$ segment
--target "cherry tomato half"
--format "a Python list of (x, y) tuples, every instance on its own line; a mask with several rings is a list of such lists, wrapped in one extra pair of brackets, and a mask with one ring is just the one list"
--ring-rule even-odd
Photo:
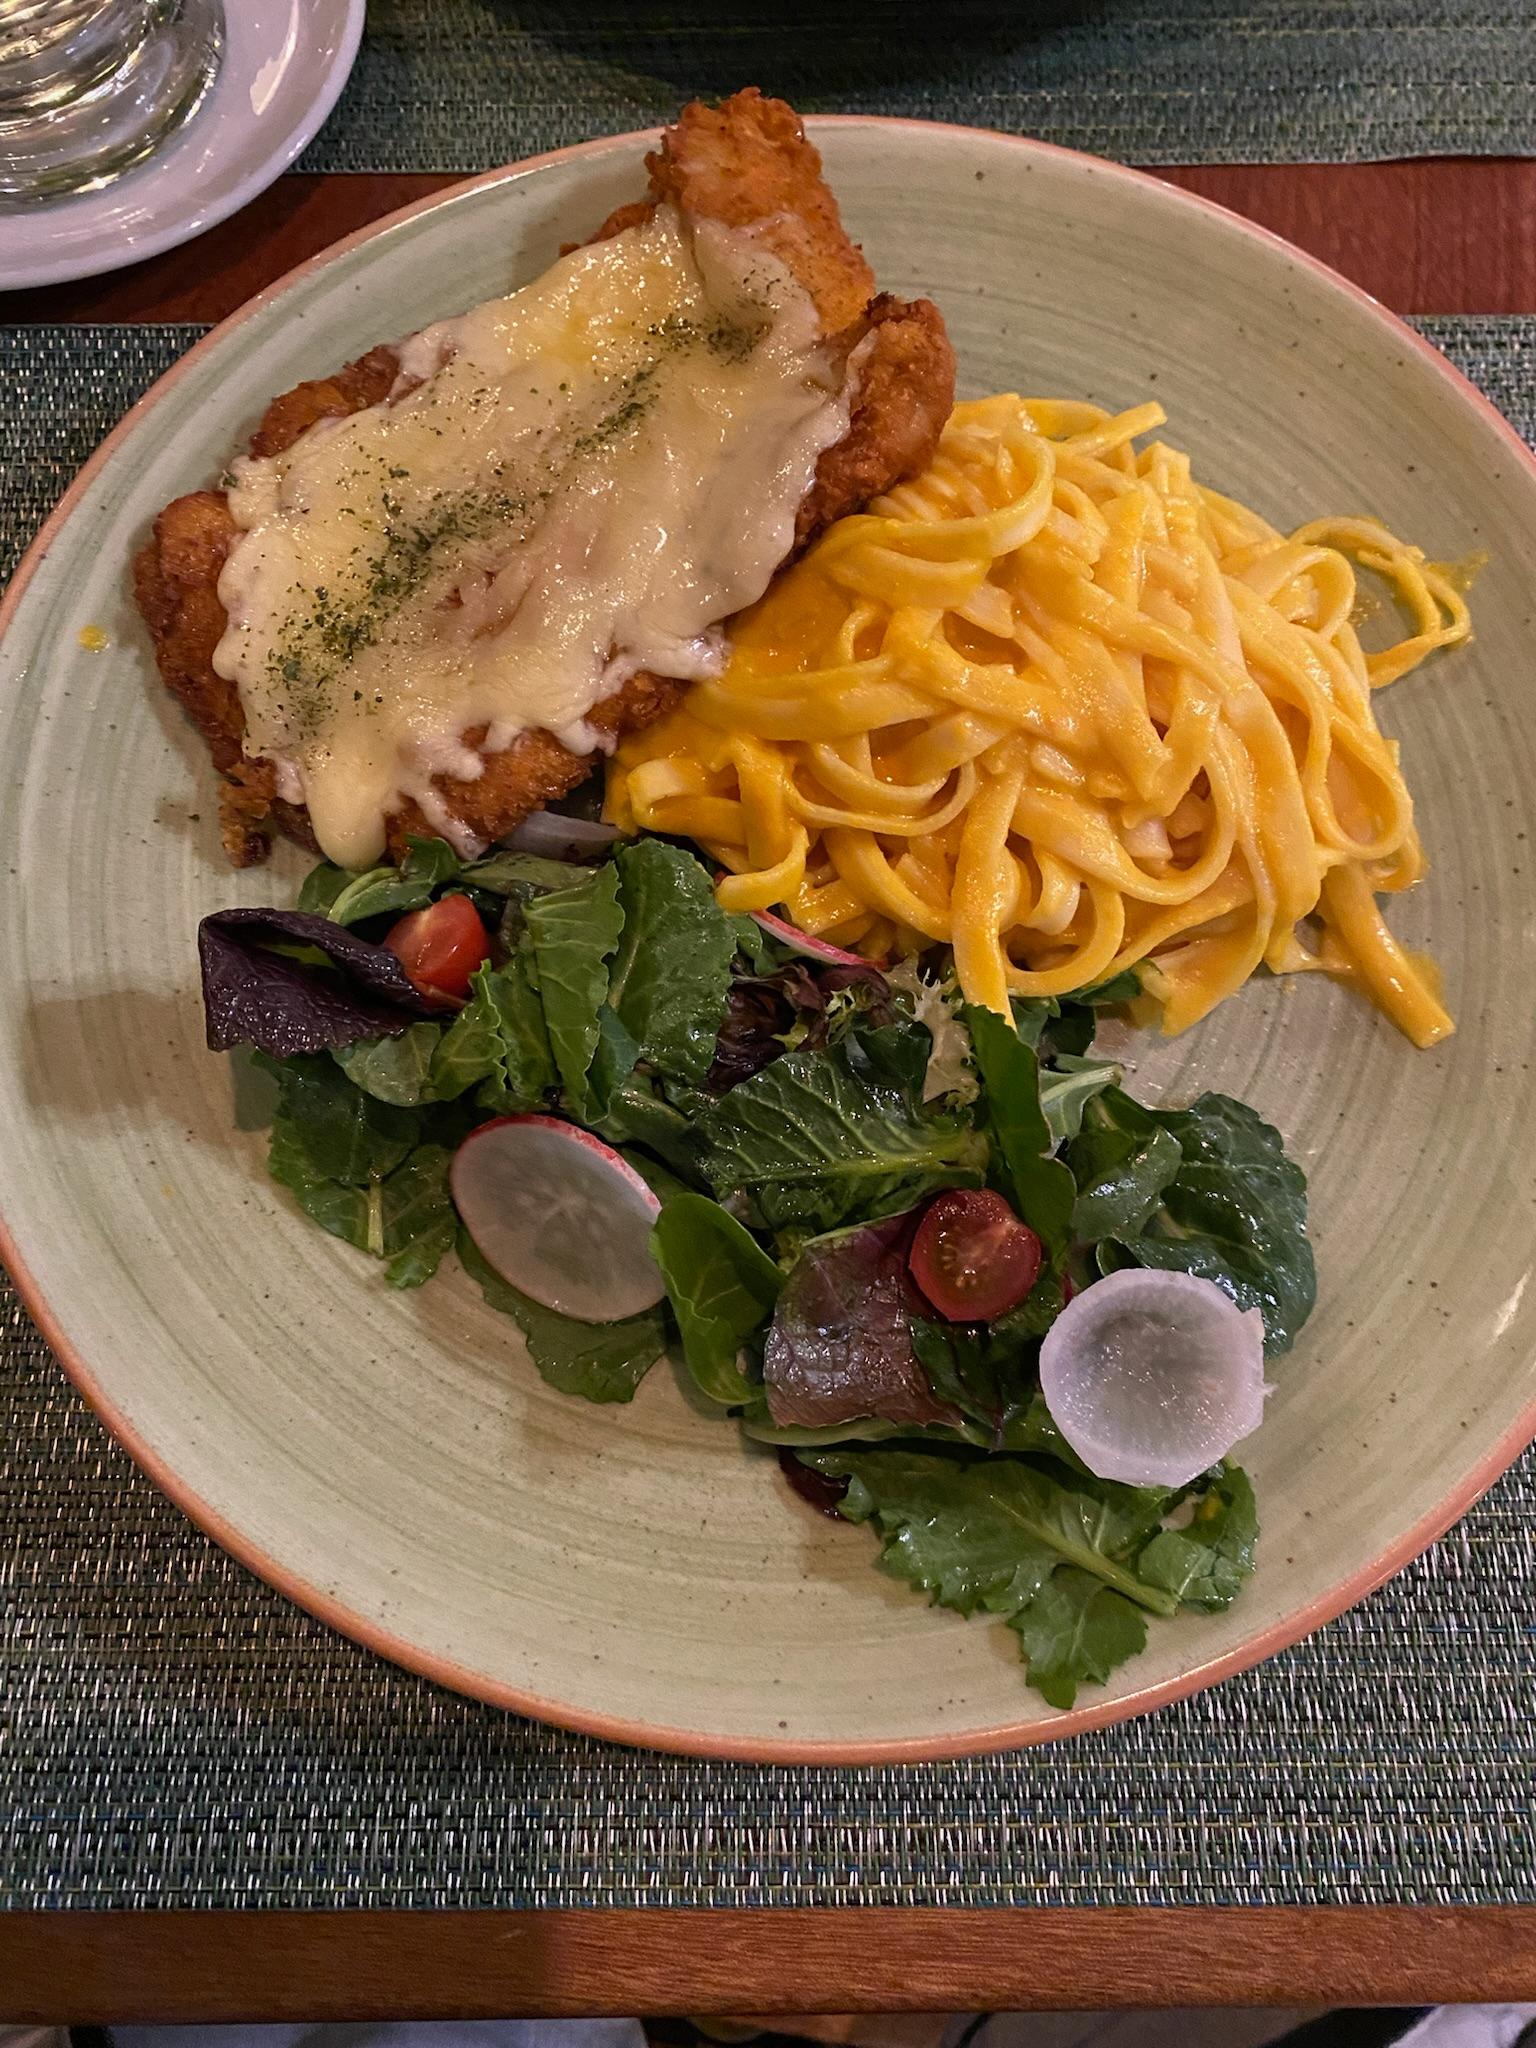
[(1042, 1242), (1001, 1195), (989, 1190), (951, 1190), (934, 1197), (919, 1223), (909, 1255), (909, 1269), (918, 1288), (940, 1315), (951, 1321), (984, 1321), (1000, 1315), (1017, 1306), (1031, 1291), (1042, 1264)]
[(428, 906), (403, 916), (390, 930), (382, 942), (400, 961), (413, 985), (425, 996), (452, 1002), (466, 998), (473, 974), (490, 955), (486, 930), (471, 900), (463, 894), (451, 894)]

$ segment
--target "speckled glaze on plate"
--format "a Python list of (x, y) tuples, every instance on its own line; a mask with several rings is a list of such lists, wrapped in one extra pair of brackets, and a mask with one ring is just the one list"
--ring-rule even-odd
[[(1461, 1032), (1426, 1054), (1336, 986), (1259, 982), (1182, 1041), (1131, 1040), (1138, 1087), (1177, 1098), (1217, 1085), (1277, 1121), (1311, 1176), (1322, 1298), (1248, 1451), (1265, 1523), (1257, 1579), (1229, 1614), (1154, 1626), (1147, 1654), (1063, 1716), (1027, 1692), (1008, 1632), (932, 1610), (871, 1568), (872, 1538), (812, 1514), (729, 1428), (696, 1413), (663, 1366), (627, 1410), (593, 1408), (546, 1388), (463, 1274), (393, 1296), (374, 1266), (306, 1222), (263, 1174), (263, 1137), (226, 1061), (203, 1051), (192, 934), (202, 911), (291, 893), (306, 863), (292, 851), (238, 878), (220, 860), (207, 761), (160, 688), (127, 591), (128, 556), (163, 501), (212, 477), (273, 392), (533, 274), (638, 187), (642, 136), (604, 141), (474, 181), (340, 245), (219, 328), (154, 389), (87, 467), (15, 581), (0, 642), (0, 1120), (0, 1245), (68, 1369), (144, 1466), (217, 1538), (304, 1604), (387, 1655), (481, 1697), (621, 1740), (752, 1759), (908, 1759), (1045, 1739), (1148, 1708), (1268, 1655), (1355, 1600), (1459, 1514), (1536, 1431), (1530, 1075), (1536, 984), (1529, 859), (1536, 836), (1536, 730), (1529, 715), (1536, 574), (1536, 467), (1506, 425), (1439, 357), (1362, 295), (1276, 240), (1178, 191), (1112, 166), (1003, 136), (858, 118), (814, 123), (847, 218), (888, 289), (932, 294), (947, 313), (967, 394), (1010, 387), (1126, 405), (1156, 394), (1203, 475), (1286, 525), (1329, 511), (1373, 511), (1441, 558), (1490, 551), (1474, 592), (1477, 643), (1391, 690), (1383, 721), (1401, 740), (1434, 870), (1393, 921), (1410, 943), (1433, 946)], [(84, 626), (106, 629), (105, 652), (81, 649)]]

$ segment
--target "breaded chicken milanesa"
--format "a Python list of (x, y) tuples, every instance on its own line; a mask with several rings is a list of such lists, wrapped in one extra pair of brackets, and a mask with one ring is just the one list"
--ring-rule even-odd
[[(797, 547), (928, 461), (953, 400), (954, 356), (935, 306), (877, 295), (871, 269), (844, 231), (815, 150), (792, 109), (751, 89), (714, 108), (692, 103), (647, 159), (651, 195), (611, 215), (585, 249), (677, 219), (696, 249), (764, 252), (787, 272), (813, 306), (820, 373), (838, 388), (837, 437), (813, 445), (800, 492), (781, 531)], [(273, 758), (247, 756), (249, 686), (233, 676), (231, 613), (219, 591), (226, 564), (250, 524), (224, 490), (203, 490), (167, 505), (134, 565), (135, 589), (163, 678), (199, 729), (222, 779), (223, 844), (237, 866), (263, 858), (273, 827), (335, 856), (350, 841), (322, 815), (317, 789)], [(590, 773), (599, 749), (662, 715), (687, 686), (654, 663), (625, 667), (609, 663), (617, 687), (588, 699), (579, 728), (568, 718), (561, 737), (530, 717), (521, 731), (497, 733), (495, 716), (459, 726), (452, 746), (419, 750), (434, 769), (384, 800), (388, 846), (398, 852), (409, 834), (439, 833), (465, 848), (499, 839)], [(270, 403), (250, 444), (250, 457), (293, 459), (313, 427), (373, 410), (386, 418), (434, 373), (422, 349), (428, 336), (373, 350), (333, 375), (299, 385)], [(508, 571), (483, 551), (474, 518), (454, 512), (467, 537), (469, 568), (439, 588), (412, 569), (442, 619), (458, 617), (471, 654), (527, 606), (527, 582), (504, 595)], [(303, 665), (289, 655), (281, 672), (336, 691), (340, 664), (369, 643), (356, 611), (338, 622), (320, 607)], [(698, 359), (711, 372), (754, 343), (722, 319)], [(624, 387), (632, 410), (649, 391), (643, 364)], [(296, 699), (277, 707), (299, 744), (305, 729)], [(611, 408), (585, 438), (598, 447), (618, 414)], [(459, 341), (449, 338), (434, 359), (451, 362)], [(670, 339), (666, 319), (646, 331)], [(520, 497), (507, 515), (527, 516)], [(784, 557), (781, 541), (765, 568)]]

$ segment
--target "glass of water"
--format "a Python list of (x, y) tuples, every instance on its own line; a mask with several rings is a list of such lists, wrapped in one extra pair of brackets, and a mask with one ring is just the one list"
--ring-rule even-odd
[(0, 207), (10, 210), (78, 189), (98, 187), (146, 157), (197, 108), (216, 71), (222, 42), (222, 0), (0, 0)]

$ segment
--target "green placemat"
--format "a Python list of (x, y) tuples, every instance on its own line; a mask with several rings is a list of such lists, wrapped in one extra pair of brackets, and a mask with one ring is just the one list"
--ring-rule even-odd
[(870, 112), (993, 127), (1137, 163), (1344, 160), (1435, 154), (1536, 153), (1536, 12), (1526, 0), (1162, 0), (954, 0), (941, 8), (902, 0), (589, 0), (371, 0), (363, 53), (339, 107), (301, 165), (308, 170), (476, 171), (587, 137), (665, 122), (685, 100), (757, 84), (808, 111)]
[[(0, 1281), (0, 1903), (12, 1906), (439, 1906), (1509, 1902), (1536, 1899), (1536, 1457), (1522, 1462), (1442, 1543), (1353, 1613), (1256, 1671), (1156, 1716), (1051, 1748), (951, 1764), (853, 1770), (742, 1767), (627, 1752), (486, 1709), (391, 1668), (312, 1621), (209, 1544), (136, 1470), (83, 1407)], [(111, 422), (196, 333), (190, 328), (0, 329), (1, 566)], [(1523, 428), (1536, 437), (1536, 320), (1435, 320), (1422, 325)]]

